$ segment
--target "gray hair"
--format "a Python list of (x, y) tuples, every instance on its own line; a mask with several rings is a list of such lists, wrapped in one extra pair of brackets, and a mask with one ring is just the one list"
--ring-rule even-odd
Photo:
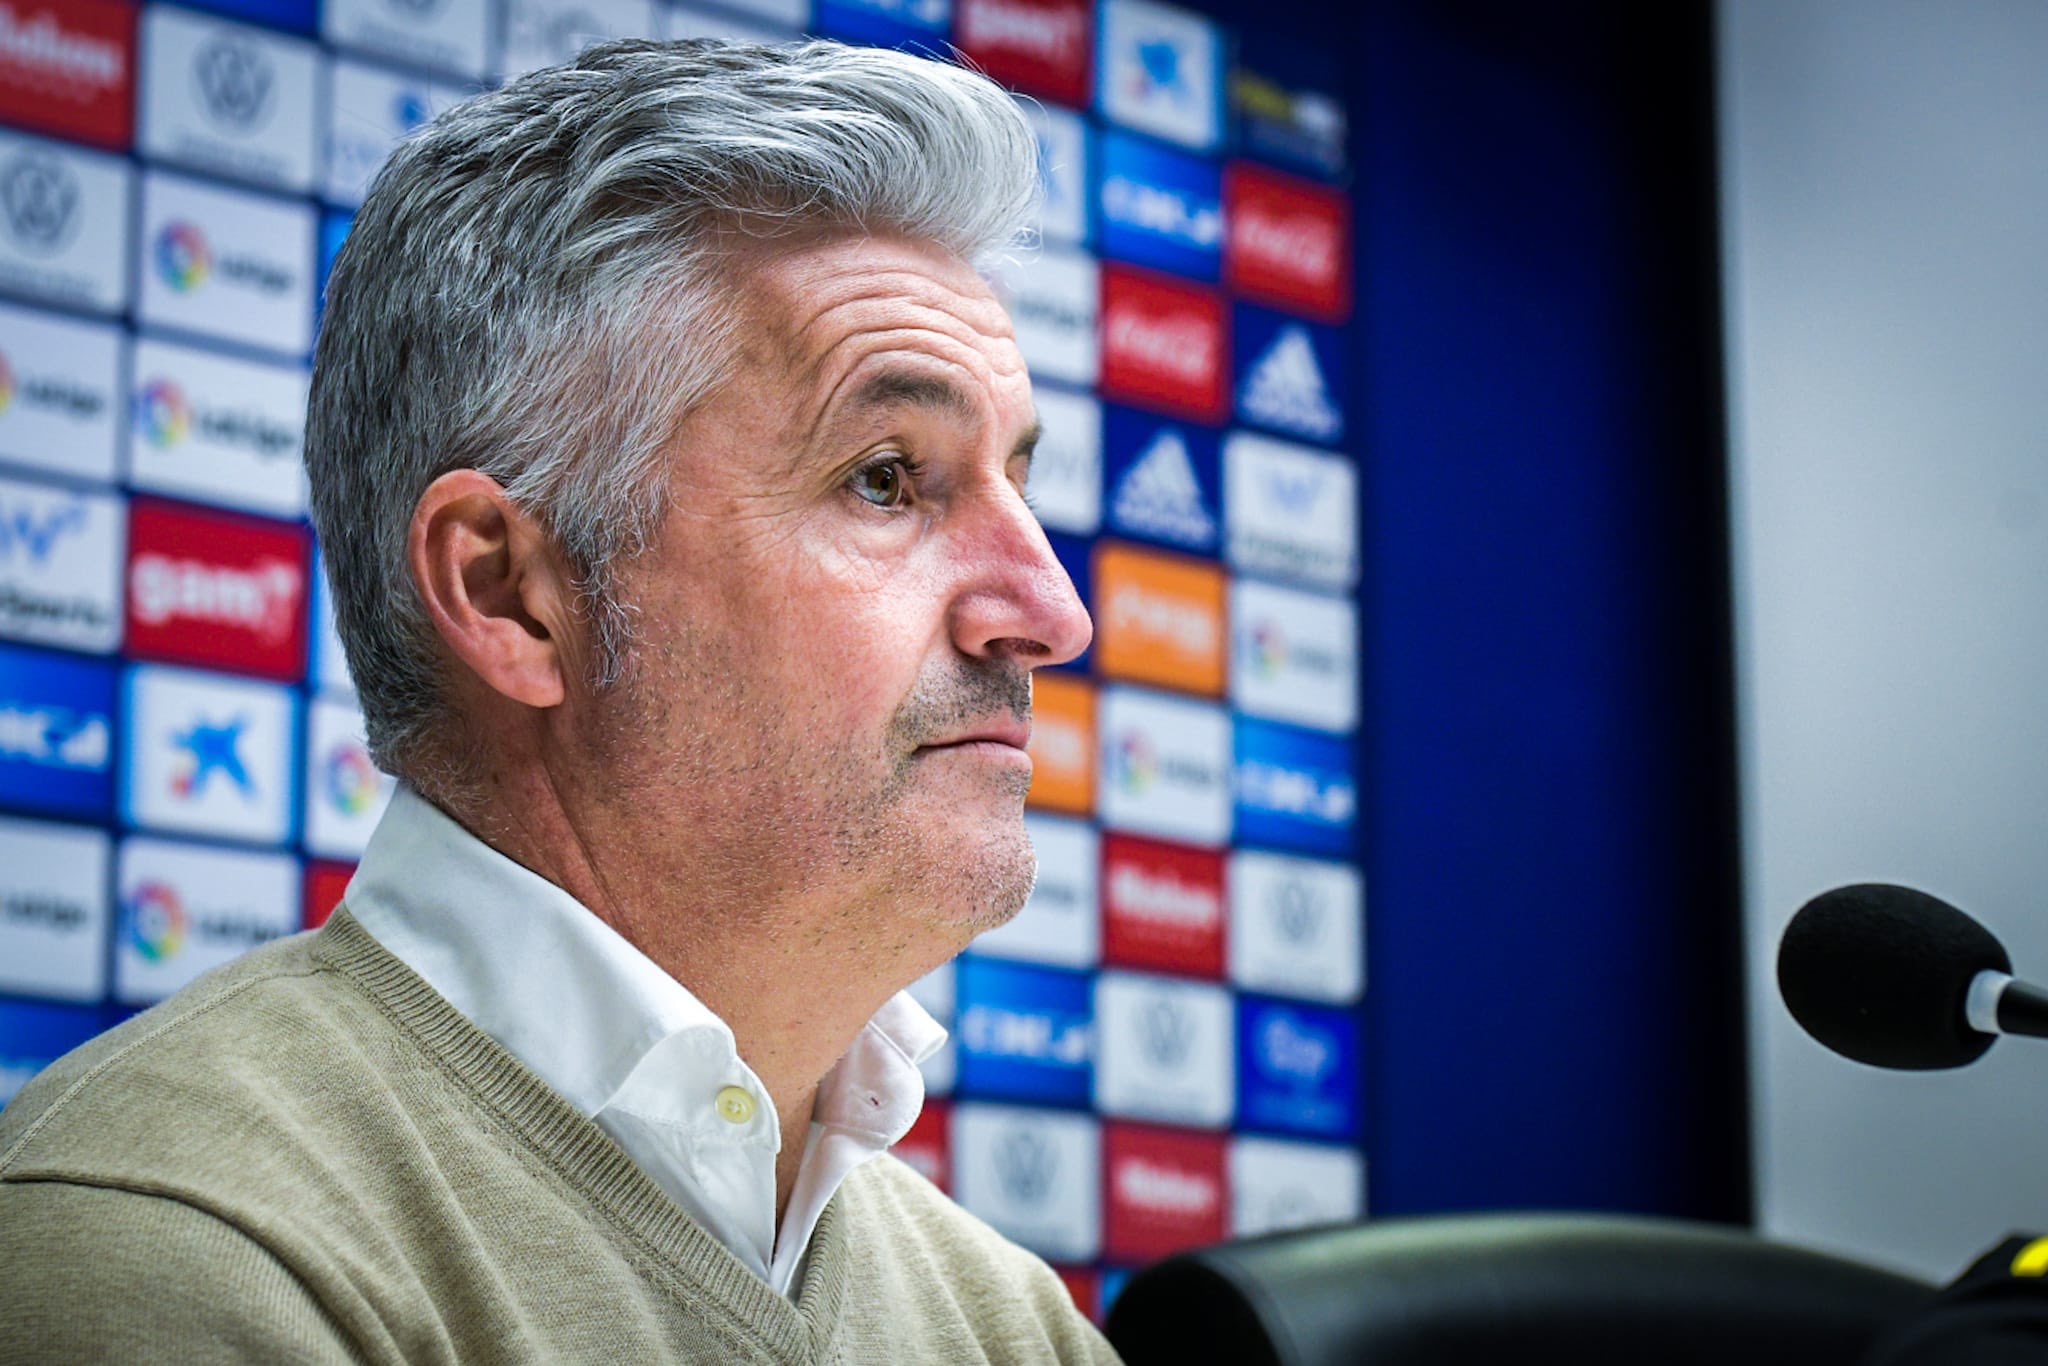
[(595, 45), (570, 64), (536, 71), (451, 108), (402, 144), (378, 175), (333, 265), (313, 368), (305, 447), (313, 521), (323, 546), (337, 621), (378, 764), (432, 790), (436, 753), (463, 743), (440, 676), (436, 635), (417, 597), (405, 557), (410, 516), (423, 490), (444, 472), (473, 467), (495, 478), (551, 534), (571, 564), (593, 638), (599, 688), (616, 683), (631, 639), (631, 610), (615, 590), (614, 565), (649, 546), (667, 505), (668, 450), (683, 418), (731, 376), (731, 243), (812, 232), (893, 233), (937, 244), (981, 269), (1027, 235), (1039, 195), (1037, 143), (1022, 112), (998, 86), (974, 72), (889, 50), (813, 42), (785, 46), (632, 40)]

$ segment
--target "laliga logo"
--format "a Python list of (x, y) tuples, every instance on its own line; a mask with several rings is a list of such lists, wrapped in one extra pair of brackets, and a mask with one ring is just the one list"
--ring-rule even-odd
[(146, 553), (135, 560), (130, 573), (130, 590), (138, 617), (148, 625), (157, 626), (176, 618), (189, 618), (247, 630), (274, 644), (288, 638), (294, 625), (294, 610), (301, 583), (300, 570), (285, 561), (266, 560), (249, 569), (230, 568)]
[(0, 352), (0, 414), (4, 414), (11, 403), (15, 392), (16, 382), (12, 369), (4, 352)]
[(181, 293), (189, 292), (202, 285), (212, 271), (213, 257), (204, 235), (196, 225), (184, 220), (173, 220), (160, 230), (154, 247), (154, 258), (160, 278), (173, 289)]
[(163, 962), (173, 957), (182, 949), (190, 927), (190, 919), (174, 889), (163, 882), (152, 880), (140, 884), (128, 899), (129, 934), (132, 945), (146, 961)]
[(1287, 660), (1286, 642), (1278, 623), (1270, 619), (1256, 622), (1251, 631), (1251, 660), (1254, 673), (1261, 679), (1270, 680), (1278, 677), (1284, 668)]
[(370, 808), (377, 795), (379, 776), (363, 746), (352, 741), (344, 741), (329, 750), (324, 766), (325, 788), (331, 802), (345, 816), (359, 816)]
[(182, 443), (188, 436), (191, 424), (191, 409), (181, 389), (171, 380), (159, 379), (151, 382), (138, 394), (135, 404), (135, 424), (150, 445), (158, 449), (170, 449)]
[(1149, 738), (1139, 731), (1133, 730), (1126, 733), (1115, 750), (1121, 784), (1125, 791), (1139, 796), (1149, 790), (1156, 780), (1158, 772), (1157, 756)]

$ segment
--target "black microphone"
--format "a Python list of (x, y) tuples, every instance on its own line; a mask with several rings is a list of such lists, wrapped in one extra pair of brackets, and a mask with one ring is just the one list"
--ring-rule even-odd
[(2009, 954), (1990, 931), (1962, 911), (1924, 892), (1887, 884), (1857, 884), (1824, 893), (1802, 907), (1785, 931), (1779, 950), (1777, 981), (1792, 1016), (1819, 1042), (1854, 1061), (1907, 1071), (1961, 1067), (1980, 1058), (2000, 1034), (2048, 1037), (2048, 992), (2013, 979)]

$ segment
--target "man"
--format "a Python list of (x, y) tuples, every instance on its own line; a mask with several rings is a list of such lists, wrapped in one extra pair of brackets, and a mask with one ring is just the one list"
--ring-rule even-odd
[(979, 76), (882, 50), (614, 43), (465, 103), (407, 142), (377, 181), (334, 268), (313, 379), (306, 457), (341, 630), (378, 760), (404, 782), (330, 924), (250, 955), (54, 1065), (0, 1119), (0, 1355), (38, 1359), (914, 1361), (1114, 1360), (1050, 1273), (884, 1154), (923, 1103), (916, 1066), (942, 1032), (899, 990), (1020, 909), (1034, 872), (1022, 819), (1031, 669), (1075, 657), (1091, 628), (1022, 496), (1036, 428), (1026, 373), (1003, 311), (976, 270), (1015, 239), (1036, 194), (1035, 142), (1011, 101)]

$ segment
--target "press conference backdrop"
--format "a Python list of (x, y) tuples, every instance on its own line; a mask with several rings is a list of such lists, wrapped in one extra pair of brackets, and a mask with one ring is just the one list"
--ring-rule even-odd
[(2048, 278), (2039, 244), (2048, 209), (2048, 88), (2039, 80), (2048, 10), (1982, 0), (1929, 7), (1898, 0), (1742, 0), (1721, 6), (1722, 130), (1736, 582), (1738, 595), (1757, 1211), (1765, 1231), (1839, 1248), (1945, 1279), (2010, 1229), (2048, 1226), (2041, 1134), (2048, 1129), (2048, 1048), (2007, 1040), (1966, 1072), (1889, 1074), (1840, 1060), (1801, 1034), (1778, 1003), (1770, 967), (1783, 925), (1807, 897), (1845, 881), (1894, 880), (1926, 888), (1972, 911), (2004, 939), (2022, 975), (2047, 977), (2048, 727), (2041, 682), (2048, 669), (2048, 467), (2042, 357), (2048, 350)]
[(960, 52), (1021, 93), (1040, 136), (1048, 191), (1044, 249), (1002, 280), (1047, 428), (1030, 493), (1098, 623), (1091, 656), (1038, 682), (1030, 816), (1042, 876), (1024, 913), (917, 988), (955, 1040), (929, 1069), (933, 1102), (900, 1152), (982, 1217), (1059, 1264), (1082, 1304), (1097, 1311), (1127, 1268), (1194, 1242), (1359, 1214), (1366, 1203), (1358, 1069), (1366, 883), (1357, 856), (1357, 483), (1343, 378), (1351, 296), (1345, 119), (1336, 75), (1184, 9), (1125, 0), (758, 0), (716, 11), (635, 0), (0, 0), (0, 1100), (61, 1052), (257, 943), (319, 923), (336, 902), (391, 789), (370, 763), (307, 521), (299, 451), (321, 283), (371, 177), (400, 137), (457, 98), (608, 36), (828, 37)]

